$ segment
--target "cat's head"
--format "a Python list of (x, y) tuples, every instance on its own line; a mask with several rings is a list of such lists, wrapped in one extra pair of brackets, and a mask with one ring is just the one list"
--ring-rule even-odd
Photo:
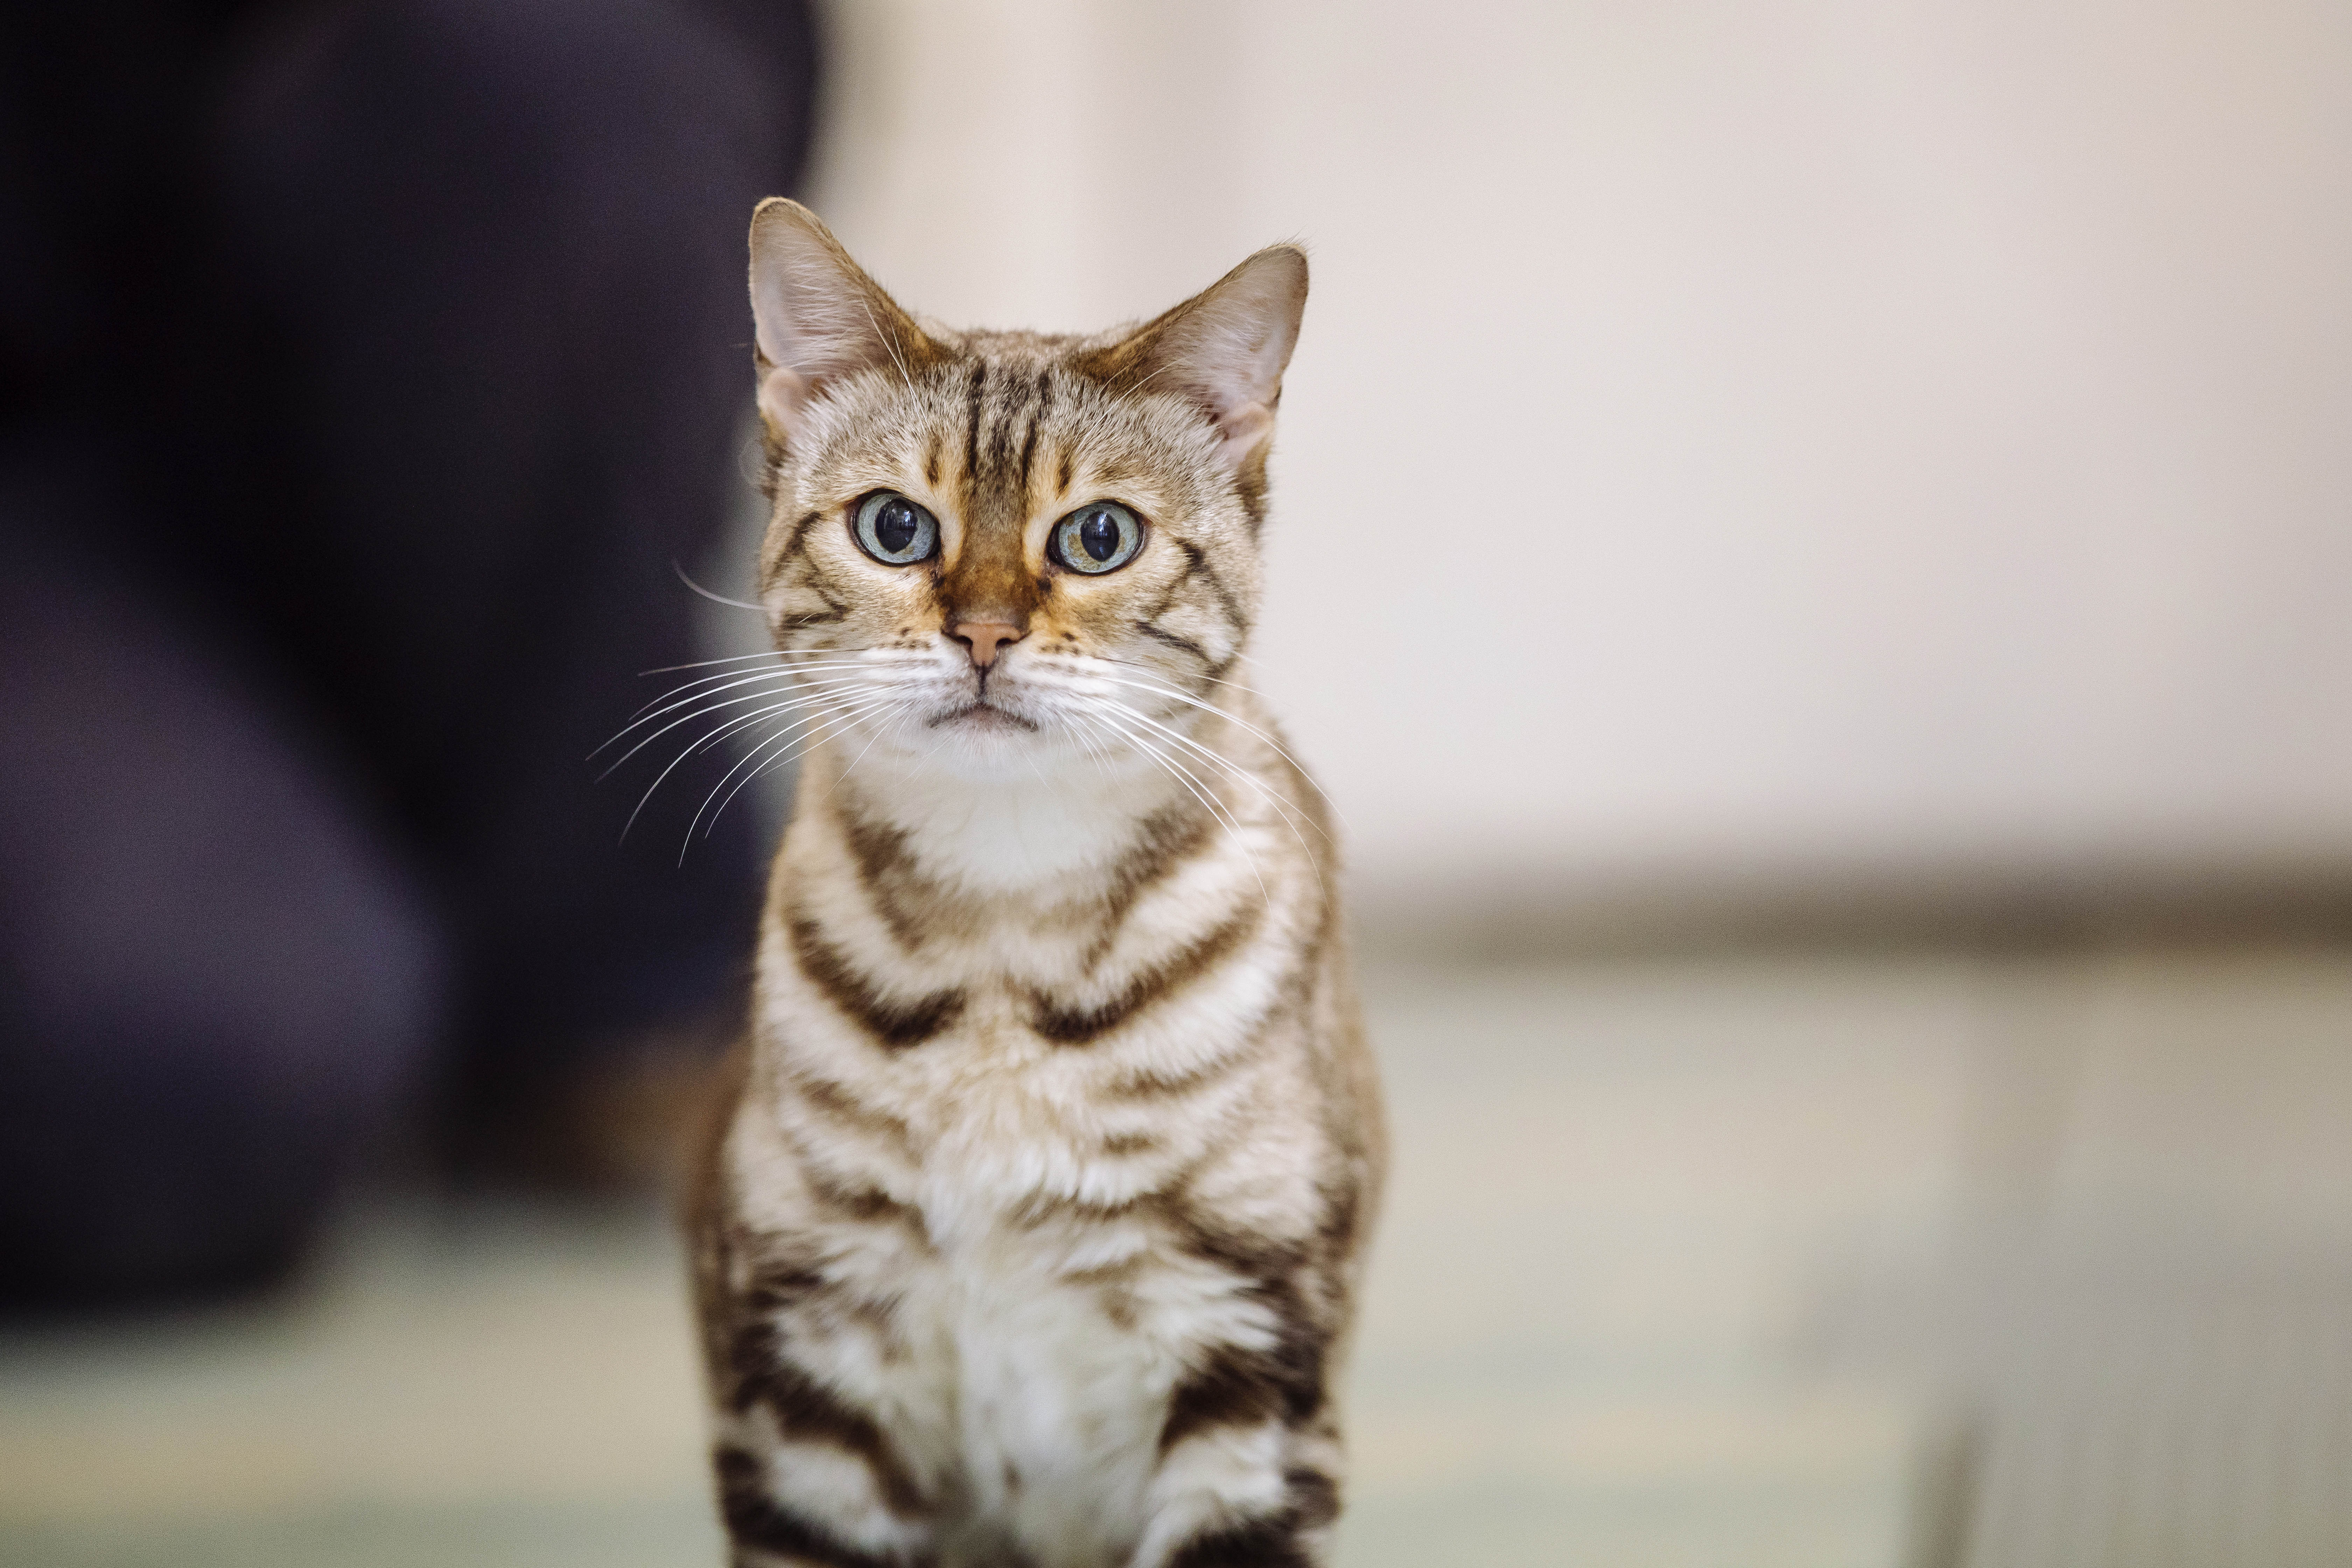
[(1145, 324), (1087, 337), (943, 329), (908, 315), (856, 265), (811, 212), (780, 197), (761, 204), (752, 222), (751, 278), (772, 514), (761, 564), (761, 595), (778, 646), (814, 702), (793, 714), (810, 734), (837, 733), (961, 773), (982, 775), (1181, 745), (1163, 731), (1182, 729), (1223, 689), (1247, 639), (1258, 604), (1266, 453), (1307, 289), (1306, 257), (1293, 246), (1261, 250), (1209, 289)]

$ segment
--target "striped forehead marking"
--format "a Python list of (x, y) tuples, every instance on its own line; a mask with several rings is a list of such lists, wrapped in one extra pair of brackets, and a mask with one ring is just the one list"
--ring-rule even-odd
[(1043, 423), (1053, 407), (1053, 370), (1043, 366), (1033, 375), (1024, 375), (1013, 366), (991, 366), (983, 361), (974, 363), (965, 390), (963, 503), (968, 520), (1001, 520), (1016, 525), (1027, 516), (1031, 484)]

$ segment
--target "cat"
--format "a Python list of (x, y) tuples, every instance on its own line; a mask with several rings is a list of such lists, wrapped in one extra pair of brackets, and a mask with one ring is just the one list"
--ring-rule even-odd
[(1328, 814), (1237, 669), (1259, 605), (1268, 445), (1307, 285), (1302, 251), (1272, 247), (1152, 321), (1092, 337), (944, 329), (902, 311), (804, 207), (776, 197), (754, 214), (751, 276), (771, 512), (759, 580), (777, 652), (772, 667), (700, 683), (782, 727), (771, 745), (806, 752), (761, 929), (749, 1035), (698, 1176), (688, 1221), (712, 1407), (713, 1464), (733, 1564), (862, 1568), (1283, 1568), (1327, 1562), (1343, 1464), (1334, 1387), (1386, 1163), (1382, 1111), (1353, 993)]

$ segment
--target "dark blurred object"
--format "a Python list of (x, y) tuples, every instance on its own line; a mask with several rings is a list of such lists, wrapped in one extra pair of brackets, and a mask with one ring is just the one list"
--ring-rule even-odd
[(793, 187), (811, 132), (817, 43), (806, 5), (744, 0), (432, 0), (410, 4), (15, 6), (0, 30), (0, 1301), (68, 1303), (163, 1295), (268, 1277), (295, 1254), (351, 1156), (403, 1101), (440, 1085), (466, 1147), (479, 1148), (616, 1070), (615, 1041), (690, 1037), (735, 994), (759, 891), (750, 814), (734, 814), (677, 865), (693, 797), (657, 798), (616, 849), (634, 794), (595, 788), (583, 757), (619, 724), (640, 670), (694, 659), (693, 603), (674, 579), (727, 512), (745, 382), (742, 229), (758, 197)]

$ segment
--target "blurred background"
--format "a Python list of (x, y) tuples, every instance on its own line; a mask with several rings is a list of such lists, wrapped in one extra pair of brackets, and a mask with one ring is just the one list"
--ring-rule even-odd
[[(799, 193), (902, 302), (953, 322), (1085, 328), (1159, 310), (1274, 238), (1309, 245), (1314, 290), (1286, 395), (1257, 675), (1346, 819), (1370, 1019), (1390, 1079), (1399, 1159), (1353, 1384), (1356, 1468), (1342, 1564), (2335, 1564), (2352, 1560), (2352, 12), (2305, 4), (442, 4), (118, 8), (87, 26), (12, 24), (7, 471), (6, 1073), (0, 1090), (14, 1314), (0, 1333), (0, 1561), (46, 1563), (712, 1563), (678, 1264), (656, 1194), (665, 1135), (729, 1013), (777, 795), (674, 865), (685, 822), (726, 759), (607, 851), (649, 777), (577, 762), (656, 690), (636, 670), (756, 647), (756, 617), (689, 593), (742, 594), (759, 516), (747, 485), (740, 231), (756, 195)], [(219, 950), (156, 957), (193, 916)]]

